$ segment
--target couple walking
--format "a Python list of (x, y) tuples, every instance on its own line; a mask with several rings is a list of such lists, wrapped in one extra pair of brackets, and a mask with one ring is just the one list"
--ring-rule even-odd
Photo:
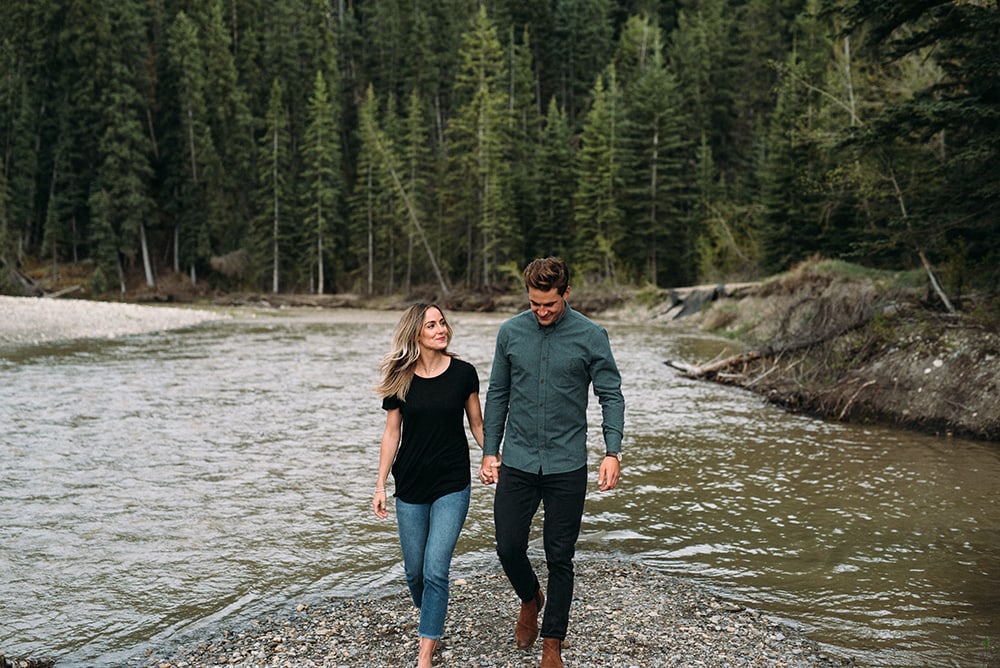
[[(550, 257), (533, 261), (523, 271), (530, 309), (502, 323), (498, 331), (484, 414), (480, 407), (478, 375), (474, 367), (447, 350), (453, 334), (440, 307), (417, 303), (404, 313), (395, 331), (390, 352), (383, 358), (378, 388), (386, 415), (373, 503), (378, 518), (388, 517), (385, 485), (391, 471), (395, 484), (395, 509), (406, 578), (412, 600), (420, 610), (418, 668), (428, 668), (443, 630), (448, 601), (450, 560), (470, 505), (471, 465), (463, 418), (484, 455), (477, 475), (483, 484), (495, 484), (494, 513), (497, 553), (505, 573), (521, 602), (514, 635), (518, 649), (531, 649), (540, 634), (543, 639), (541, 668), (562, 668), (561, 643), (566, 638), (574, 577), (573, 562), (587, 488), (587, 404), (591, 385), (601, 404), (605, 455), (599, 468), (599, 490), (613, 490), (619, 482), (624, 413), (621, 379), (605, 330), (568, 306), (569, 270), (562, 260)], [(544, 505), (543, 540), (548, 576), (544, 593), (527, 554), (531, 522), (540, 505)]]

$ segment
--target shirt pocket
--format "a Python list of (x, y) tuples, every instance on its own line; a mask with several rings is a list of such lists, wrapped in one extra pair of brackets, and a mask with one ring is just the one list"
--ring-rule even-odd
[(561, 392), (578, 391), (585, 391), (589, 385), (588, 364), (589, 355), (583, 347), (578, 345), (559, 345), (554, 347), (549, 366), (550, 381), (553, 387)]

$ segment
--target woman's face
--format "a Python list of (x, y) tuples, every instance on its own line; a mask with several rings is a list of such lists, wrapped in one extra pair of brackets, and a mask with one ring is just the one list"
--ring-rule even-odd
[(425, 312), (423, 325), (420, 332), (419, 341), (420, 346), (430, 350), (443, 351), (447, 348), (449, 336), (449, 332), (448, 325), (442, 313), (436, 307), (430, 307)]

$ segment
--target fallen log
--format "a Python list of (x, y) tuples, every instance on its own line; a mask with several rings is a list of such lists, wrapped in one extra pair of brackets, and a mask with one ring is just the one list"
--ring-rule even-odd
[(48, 298), (58, 298), (70, 293), (78, 291), (83, 289), (83, 286), (79, 284), (76, 284), (51, 293), (46, 293), (44, 296)]
[(703, 365), (694, 365), (668, 360), (663, 363), (680, 371), (690, 378), (699, 378), (718, 373), (737, 365), (744, 365), (752, 361), (774, 355), (777, 351), (769, 347), (764, 349), (744, 352)]

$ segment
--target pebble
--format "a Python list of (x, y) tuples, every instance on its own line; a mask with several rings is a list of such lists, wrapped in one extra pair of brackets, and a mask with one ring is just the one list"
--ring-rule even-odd
[(0, 296), (0, 344), (33, 345), (82, 338), (110, 338), (189, 327), (208, 321), (228, 317), (210, 310), (82, 300)]
[[(562, 655), (567, 667), (638, 668), (656, 667), (763, 668), (811, 668), (855, 665), (853, 660), (820, 647), (796, 629), (749, 608), (725, 600), (693, 582), (657, 572), (634, 561), (578, 557), (570, 624)], [(269, 616), (180, 646), (158, 648), (128, 663), (142, 668), (321, 667), (411, 668), (416, 663), (418, 614), (403, 587), (398, 592), (381, 598), (325, 599), (313, 604), (298, 604), (287, 613)], [(435, 666), (519, 668), (539, 667), (541, 641), (528, 651), (518, 651), (514, 645), (513, 630), (519, 603), (500, 569), (479, 575), (464, 575), (453, 580), (444, 636), (435, 657)]]

